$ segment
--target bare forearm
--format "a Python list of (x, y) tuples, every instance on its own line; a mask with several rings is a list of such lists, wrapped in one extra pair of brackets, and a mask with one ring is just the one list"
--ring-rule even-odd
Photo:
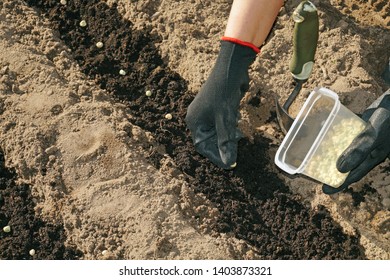
[(256, 46), (261, 46), (269, 33), (283, 3), (283, 0), (235, 0), (233, 3), (225, 32), (225, 37), (231, 37), (254, 44)]

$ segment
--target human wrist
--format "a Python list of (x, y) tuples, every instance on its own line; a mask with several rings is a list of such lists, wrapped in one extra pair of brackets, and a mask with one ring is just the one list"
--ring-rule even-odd
[(388, 110), (389, 112), (390, 110), (390, 89), (389, 89), (378, 98), (363, 112), (362, 117), (365, 121), (368, 121), (372, 115), (374, 111), (378, 109), (379, 108), (383, 108)]
[(260, 53), (260, 51), (259, 47), (255, 46), (253, 43), (241, 40), (240, 39), (226, 36), (222, 36), (221, 39), (222, 41), (226, 41), (230, 42), (243, 46), (251, 48), (256, 54)]
[(390, 110), (390, 89), (389, 89), (384, 93), (375, 101), (370, 105), (370, 108), (376, 108), (380, 107), (384, 108), (388, 110)]

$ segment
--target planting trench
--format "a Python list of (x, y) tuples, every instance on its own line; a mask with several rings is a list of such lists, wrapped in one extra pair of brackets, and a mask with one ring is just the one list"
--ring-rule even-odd
[[(114, 95), (116, 99), (131, 110), (130, 122), (152, 133), (156, 141), (165, 148), (165, 152), (184, 175), (188, 185), (197, 193), (202, 194), (215, 205), (219, 213), (218, 219), (212, 221), (210, 227), (214, 236), (225, 234), (232, 236), (252, 246), (256, 258), (273, 259), (355, 259), (366, 258), (361, 246), (359, 232), (352, 236), (345, 234), (340, 226), (334, 222), (326, 209), (320, 205), (313, 210), (300, 201), (300, 197), (292, 193), (271, 169), (269, 151), (276, 148), (273, 142), (257, 134), (251, 142), (244, 138), (240, 143), (238, 165), (234, 171), (225, 171), (215, 167), (194, 151), (191, 140), (184, 123), (185, 112), (195, 93), (189, 90), (187, 82), (168, 67), (159, 54), (159, 49), (155, 47), (161, 38), (145, 30), (133, 31), (133, 24), (120, 15), (115, 6), (109, 7), (104, 2), (94, 1), (70, 1), (64, 6), (57, 1), (27, 1), (28, 4), (49, 20), (53, 29), (70, 49), (72, 57), (76, 60), (83, 72), (98, 85)], [(20, 197), (18, 190), (22, 189), (25, 196), (30, 197), (28, 185), (13, 184), (7, 179), (2, 182), (0, 191), (5, 202), (0, 208), (3, 223), (11, 220), (32, 223), (37, 226), (16, 226), (12, 236), (3, 234), (0, 240), (1, 258), (33, 258), (26, 253), (29, 247), (36, 247), (38, 253), (35, 258), (43, 259), (84, 258), (74, 246), (66, 247), (64, 243), (66, 238), (61, 224), (51, 225), (34, 216), (34, 204), (28, 199), (16, 201), (25, 202), (23, 208), (9, 202), (14, 201), (13, 197)], [(149, 161), (159, 168), (164, 166), (165, 156), (158, 147), (150, 147)], [(349, 191), (357, 205), (365, 201), (366, 195), (375, 193), (375, 189), (368, 187), (360, 192)], [(260, 96), (256, 95), (250, 101), (253, 107), (260, 106)], [(172, 250), (169, 240), (159, 242), (168, 251)], [(38, 239), (36, 231), (48, 233), (49, 238)], [(9, 178), (11, 173), (3, 167), (2, 174)], [(104, 42), (104, 47), (100, 49), (94, 44), (99, 41)], [(79, 24), (80, 20), (86, 20), (87, 26), (82, 28)], [(174, 119), (170, 120), (164, 118), (166, 113), (171, 113)], [(144, 96), (147, 89), (153, 93), (151, 97)], [(22, 215), (23, 211), (30, 213), (28, 220)], [(127, 256), (120, 252), (115, 258), (123, 258)], [(118, 75), (121, 69), (126, 71), (126, 75)], [(271, 115), (269, 122), (275, 122), (275, 116)], [(12, 3), (8, 1), (8, 9), (13, 9)], [(201, 218), (195, 215), (193, 219), (200, 222)], [(113, 192), (118, 191), (116, 187), (108, 190)], [(163, 259), (170, 255), (162, 254)], [(1, 104), (1, 112), (5, 105)], [(18, 245), (10, 247), (10, 243)]]
[[(220, 233), (229, 233), (253, 246), (260, 256), (267, 259), (355, 259), (366, 258), (359, 244), (359, 237), (344, 234), (340, 226), (335, 223), (324, 208), (313, 210), (302, 204), (267, 166), (271, 160), (266, 152), (272, 146), (268, 139), (257, 136), (253, 143), (244, 139), (240, 142), (239, 149), (238, 167), (233, 171), (225, 171), (215, 167), (195, 152), (189, 135), (185, 128), (184, 118), (187, 107), (195, 94), (188, 90), (186, 81), (173, 71), (163, 62), (155, 45), (156, 38), (144, 31), (133, 31), (131, 22), (124, 20), (114, 6), (110, 7), (100, 1), (68, 1), (67, 6), (59, 5), (57, 1), (27, 1), (29, 5), (36, 8), (50, 20), (54, 30), (58, 31), (61, 38), (71, 49), (72, 55), (89, 78), (96, 81), (100, 87), (112, 93), (122, 102), (131, 109), (133, 117), (131, 122), (152, 133), (156, 140), (165, 146), (166, 151), (183, 173), (194, 190), (203, 194), (216, 205), (221, 214), (220, 218), (213, 226), (213, 230)], [(158, 168), (163, 155), (156, 152), (151, 155), (150, 160)], [(98, 49), (95, 44), (99, 40), (104, 41), (104, 48)], [(87, 21), (87, 27), (80, 27), (78, 23), (83, 19)], [(15, 252), (3, 258), (21, 258)], [(145, 90), (152, 90), (153, 98), (145, 96)], [(168, 120), (163, 117), (167, 113), (171, 113), (174, 119)], [(120, 69), (125, 70), (127, 74), (123, 76), (118, 75)], [(66, 258), (78, 258), (77, 253)], [(42, 254), (41, 258), (51, 258)], [(56, 254), (56, 258), (65, 257)], [(57, 242), (62, 243), (61, 238)]]
[(39, 259), (77, 259), (83, 254), (76, 249), (69, 248), (64, 245), (66, 236), (63, 225), (48, 223), (36, 217), (34, 210), (34, 200), (31, 194), (29, 186), (25, 184), (18, 184), (15, 182), (17, 178), (16, 173), (12, 170), (7, 169), (4, 165), (4, 157), (2, 151), (0, 151), (0, 229), (8, 225), (12, 225), (10, 233), (6, 233), (2, 230), (0, 233), (1, 246), (0, 244), (0, 259), (32, 259), (33, 257), (29, 252), (34, 248), (39, 254)]

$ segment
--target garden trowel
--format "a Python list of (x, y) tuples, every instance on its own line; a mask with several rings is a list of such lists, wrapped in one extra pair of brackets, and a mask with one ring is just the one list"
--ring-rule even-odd
[(276, 95), (276, 111), (279, 124), (284, 134), (286, 134), (294, 120), (289, 114), (288, 110), (293, 101), (294, 101), (301, 90), (302, 86), (308, 79), (312, 71), (314, 63), (314, 58), (317, 46), (319, 29), (319, 23), (317, 9), (310, 1), (302, 1), (295, 10), (292, 17), (295, 22), (293, 36), (293, 55), (289, 67), (291, 74), (296, 82), (296, 86), (283, 105), (283, 106), (279, 103), (279, 99)]

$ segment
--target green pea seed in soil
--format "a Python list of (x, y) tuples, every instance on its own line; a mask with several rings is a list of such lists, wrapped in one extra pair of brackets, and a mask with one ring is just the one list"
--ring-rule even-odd
[[(35, 8), (50, 21), (53, 29), (59, 32), (60, 37), (71, 50), (73, 56), (85, 74), (102, 88), (112, 93), (132, 110), (133, 117), (130, 121), (144, 129), (151, 132), (159, 143), (165, 145), (167, 152), (187, 176), (190, 184), (196, 192), (202, 193), (217, 206), (222, 216), (214, 225), (214, 231), (228, 233), (251, 244), (264, 259), (364, 259), (365, 255), (359, 243), (359, 237), (344, 234), (341, 227), (333, 221), (329, 213), (323, 208), (315, 210), (310, 209), (300, 202), (274, 173), (270, 172), (267, 167), (272, 160), (266, 153), (272, 147), (268, 140), (258, 135), (252, 144), (247, 139), (240, 140), (239, 147), (238, 167), (231, 171), (225, 171), (216, 167), (195, 152), (184, 121), (186, 110), (196, 93), (188, 91), (187, 82), (164, 63), (155, 45), (160, 39), (151, 35), (147, 31), (133, 30), (132, 23), (124, 19), (118, 12), (114, 3), (112, 7), (101, 1), (69, 1), (67, 5), (60, 5), (58, 1), (51, 0), (45, 1), (27, 0), (28, 5)], [(175, 120), (168, 120), (163, 117), (168, 112), (174, 112)], [(160, 156), (158, 154), (150, 159), (158, 168)], [(98, 49), (95, 45), (95, 40), (104, 41), (104, 47)], [(146, 89), (153, 91), (153, 99), (145, 95)], [(80, 27), (78, 23), (83, 19), (89, 24), (85, 27)], [(127, 74), (122, 76), (117, 74), (122, 68)]]

